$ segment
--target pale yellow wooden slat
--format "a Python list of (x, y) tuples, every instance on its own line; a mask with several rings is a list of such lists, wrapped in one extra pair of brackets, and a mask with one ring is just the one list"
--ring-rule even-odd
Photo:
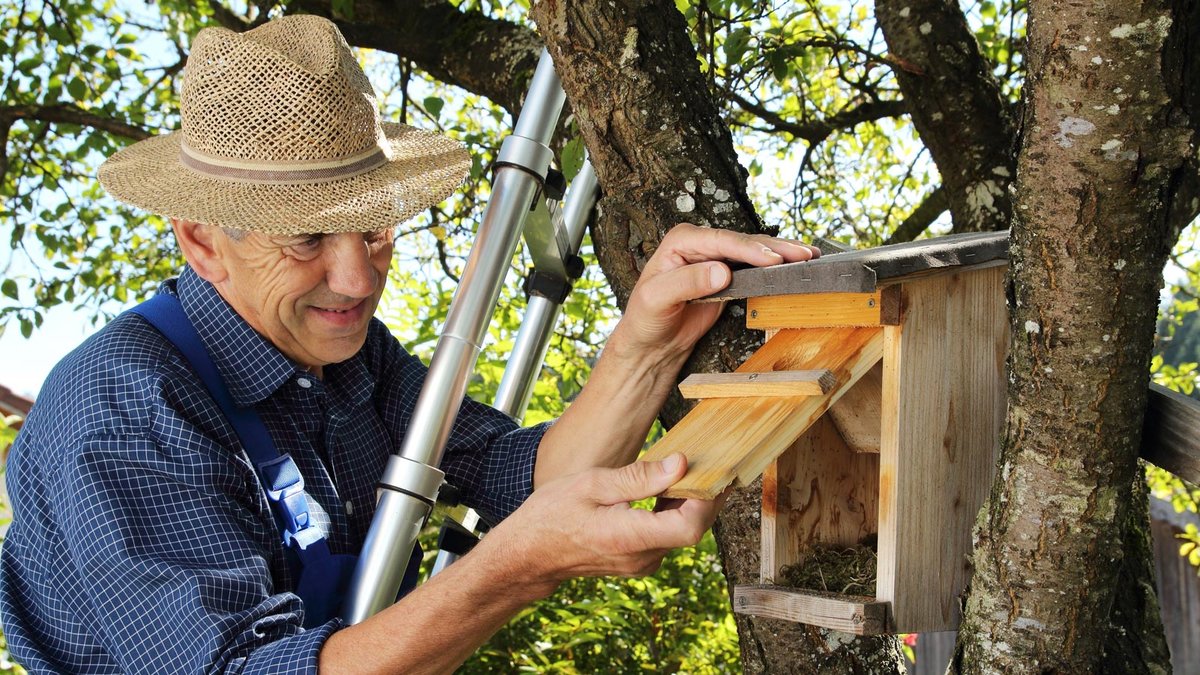
[(960, 620), (958, 598), (967, 580), (972, 526), (989, 489), (1005, 412), (1004, 364), (1008, 342), (1008, 322), (1004, 298), (1004, 268), (996, 268), (936, 276), (903, 284), (905, 315), (901, 326), (885, 328), (879, 492), (879, 520), (877, 600), (890, 602), (897, 632), (954, 630)]
[(713, 498), (738, 477), (746, 485), (762, 474), (770, 463), (828, 408), (844, 390), (879, 360), (882, 350), (882, 337), (880, 328), (849, 327), (782, 330), (744, 363), (737, 372), (760, 372), (825, 368), (834, 374), (836, 382), (829, 392), (819, 396), (754, 399), (715, 399), (702, 401), (645, 455), (648, 460), (660, 459), (680, 451), (688, 457), (690, 471), (667, 492), (667, 496)]
[(767, 585), (740, 585), (735, 587), (733, 605), (737, 613), (780, 619), (819, 626), (857, 635), (876, 635), (887, 631), (889, 607), (887, 603), (876, 601), (868, 597), (827, 594)]
[(760, 330), (783, 328), (894, 325), (899, 321), (899, 306), (897, 288), (888, 288), (869, 293), (830, 293), (779, 295), (752, 297), (747, 300), (747, 327)]
[(679, 384), (679, 390), (684, 397), (690, 399), (759, 397), (782, 396), (802, 396), (819, 395), (827, 392), (836, 381), (831, 371), (823, 370), (782, 371), (759, 373), (697, 373), (689, 376)]

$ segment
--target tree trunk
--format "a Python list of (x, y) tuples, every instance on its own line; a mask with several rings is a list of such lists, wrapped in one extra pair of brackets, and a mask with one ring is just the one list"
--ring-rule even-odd
[(1165, 672), (1170, 666), (1147, 564), (1145, 492), (1137, 460), (1161, 271), (1175, 234), (1168, 220), (1188, 161), (1196, 118), (1185, 107), (1182, 83), (1196, 84), (1196, 58), (1166, 56), (1188, 44), (1194, 55), (1198, 24), (1184, 15), (1184, 3), (1043, 3), (1030, 2), (1026, 135), (1019, 160), (1008, 288), (1012, 325), (1008, 416), (997, 479), (978, 525), (975, 570), (953, 666), (965, 672)]
[[(680, 221), (747, 232), (764, 231), (745, 192), (745, 171), (738, 165), (730, 134), (705, 86), (683, 19), (671, 1), (624, 0), (602, 3), (573, 3), (562, 0), (542, 0), (531, 8), (572, 104), (604, 194), (593, 236), (602, 267), (623, 306), (643, 266), (667, 230)], [(904, 671), (897, 640), (891, 637), (864, 639), (800, 625), (738, 615), (738, 627), (745, 672), (793, 672), (886, 673)], [(729, 584), (758, 582), (760, 492), (756, 485), (738, 491), (731, 499), (715, 528)], [(762, 341), (743, 327), (744, 310), (733, 306), (697, 348), (684, 373), (732, 370)], [(661, 415), (668, 426), (682, 418), (687, 406), (675, 397)]]

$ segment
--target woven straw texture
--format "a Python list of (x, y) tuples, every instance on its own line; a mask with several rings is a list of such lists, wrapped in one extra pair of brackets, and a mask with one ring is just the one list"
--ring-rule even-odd
[(196, 35), (186, 70), (180, 105), (182, 130), (141, 141), (111, 156), (98, 173), (103, 187), (120, 200), (155, 213), (208, 224), (279, 235), (377, 230), (392, 227), (446, 198), (463, 181), (470, 159), (460, 144), (441, 135), (381, 120), (372, 87), (337, 28), (323, 17), (290, 15), (241, 34), (221, 28), (208, 28)]

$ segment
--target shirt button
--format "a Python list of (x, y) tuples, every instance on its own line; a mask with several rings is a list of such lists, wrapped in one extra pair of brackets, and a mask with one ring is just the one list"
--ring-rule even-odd
[(345, 512), (347, 516), (352, 515), (353, 511), (353, 505), (351, 501), (345, 501)]
[(307, 389), (312, 387), (312, 383), (309, 379), (302, 377), (297, 379), (297, 384), (302, 388)]

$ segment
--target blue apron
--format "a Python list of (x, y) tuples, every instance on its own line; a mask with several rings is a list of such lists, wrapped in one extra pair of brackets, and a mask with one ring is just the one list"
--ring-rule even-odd
[[(311, 524), (303, 478), (290, 455), (278, 451), (259, 415), (251, 408), (243, 408), (236, 405), (194, 327), (184, 312), (178, 298), (170, 293), (159, 292), (156, 296), (128, 310), (144, 318), (169, 340), (180, 351), (204, 384), (235, 431), (256, 470), (280, 528), (290, 564), (297, 580), (296, 594), (303, 600), (305, 628), (318, 626), (337, 616), (350, 586), (358, 554), (331, 554), (324, 534)], [(401, 597), (415, 586), (422, 554), (418, 543), (409, 562), (400, 591)]]

